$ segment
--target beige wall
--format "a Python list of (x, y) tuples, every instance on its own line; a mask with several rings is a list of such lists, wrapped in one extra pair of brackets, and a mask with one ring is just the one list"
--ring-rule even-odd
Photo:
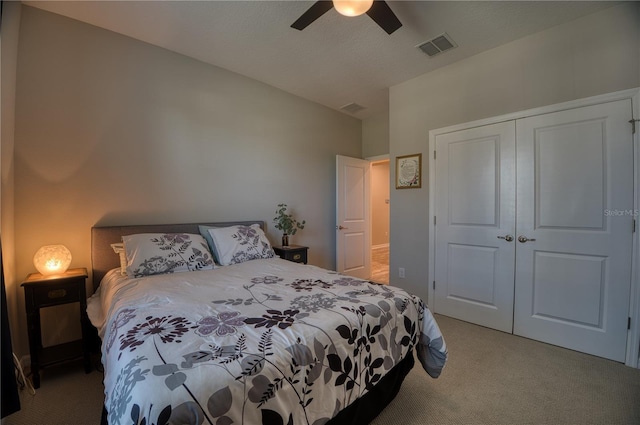
[(15, 160), (15, 244), (17, 277), (21, 278), (34, 269), (30, 259), (42, 244), (63, 243), (73, 252), (72, 267), (90, 267), (90, 228), (96, 225), (265, 219), (270, 240), (276, 242), (280, 236), (271, 223), (278, 203), (288, 203), (297, 218), (307, 220), (307, 227), (293, 238), (295, 243), (310, 246), (310, 263), (334, 269), (335, 223), (335, 154), (362, 157), (360, 121), (259, 82), (117, 34), (30, 7), (23, 7), (18, 67)]
[(7, 307), (10, 325), (16, 330), (12, 332), (13, 346), (21, 339), (18, 325), (22, 316), (18, 309), (19, 285), (16, 278), (15, 236), (14, 229), (15, 220), (14, 215), (14, 135), (16, 72), (21, 6), (19, 2), (4, 2), (2, 6), (2, 24), (0, 38), (1, 89), (0, 124), (1, 131), (0, 150), (0, 230), (2, 237), (2, 252), (7, 294)]
[(373, 162), (371, 169), (371, 207), (372, 229), (372, 246), (389, 244), (389, 226), (390, 206), (388, 202), (389, 198), (389, 161), (383, 161), (381, 162)]
[(362, 120), (363, 157), (367, 158), (390, 154), (389, 153), (389, 110), (383, 112)]
[[(428, 136), (430, 130), (465, 122), (556, 103), (640, 86), (640, 2), (626, 2), (620, 5), (566, 24), (526, 37), (392, 87), (390, 91), (390, 138), (391, 174), (395, 168), (393, 160), (396, 156), (417, 153), (424, 154), (422, 189), (391, 191), (390, 283), (403, 287), (426, 300), (428, 292), (428, 159)], [(398, 267), (405, 267), (406, 279), (398, 279)]]

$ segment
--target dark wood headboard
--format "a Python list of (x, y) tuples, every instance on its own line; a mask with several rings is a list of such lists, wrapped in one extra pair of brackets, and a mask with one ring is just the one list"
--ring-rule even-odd
[(265, 225), (264, 221), (238, 221), (234, 222), (195, 223), (183, 224), (136, 225), (118, 226), (94, 227), (91, 230), (91, 258), (93, 274), (93, 289), (96, 290), (105, 274), (110, 270), (120, 266), (119, 257), (113, 250), (110, 245), (114, 243), (122, 242), (121, 237), (124, 235), (128, 235), (140, 233), (184, 233), (199, 234), (198, 225), (222, 227), (236, 225), (244, 225), (259, 224), (261, 228), (265, 229)]

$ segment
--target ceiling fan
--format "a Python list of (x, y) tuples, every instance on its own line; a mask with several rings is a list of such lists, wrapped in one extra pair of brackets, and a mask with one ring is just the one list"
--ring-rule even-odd
[(386, 2), (381, 0), (323, 0), (317, 1), (290, 26), (301, 31), (331, 9), (334, 8), (340, 13), (346, 16), (357, 16), (365, 13), (371, 18), (384, 30), (389, 34), (391, 34), (403, 25), (401, 23)]

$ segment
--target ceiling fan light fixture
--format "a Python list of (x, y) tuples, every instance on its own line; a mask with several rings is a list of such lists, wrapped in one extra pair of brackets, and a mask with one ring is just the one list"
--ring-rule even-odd
[(333, 5), (336, 10), (341, 14), (345, 16), (352, 17), (358, 16), (363, 14), (367, 12), (373, 4), (373, 0), (333, 0)]

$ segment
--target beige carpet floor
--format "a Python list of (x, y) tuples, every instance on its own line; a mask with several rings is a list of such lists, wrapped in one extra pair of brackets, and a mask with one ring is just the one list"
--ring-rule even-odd
[[(479, 424), (618, 425), (640, 425), (640, 370), (627, 367), (621, 364), (481, 327), (438, 315), (437, 319), (448, 345), (449, 361), (440, 378), (434, 380), (426, 374), (418, 363), (407, 377), (397, 398), (373, 421), (371, 425)], [(43, 370), (42, 385), (34, 397), (21, 391), (22, 410), (3, 419), (1, 425), (90, 425), (99, 423), (103, 399), (102, 374), (96, 371), (84, 375), (81, 362)]]
[(26, 389), (20, 390), (21, 410), (2, 419), (2, 425), (100, 425), (102, 406), (104, 401), (103, 384), (103, 373), (93, 370), (90, 374), (85, 374), (82, 360), (49, 367), (41, 371), (41, 387), (36, 390), (36, 395), (32, 396)]
[(508, 425), (537, 424), (560, 425), (640, 425), (640, 371), (615, 362), (470, 324), (443, 316), (436, 315), (450, 352), (448, 362), (440, 378), (433, 380), (417, 365), (408, 376), (398, 396), (372, 424), (377, 425), (400, 424), (412, 425), (433, 424), (501, 424)]

